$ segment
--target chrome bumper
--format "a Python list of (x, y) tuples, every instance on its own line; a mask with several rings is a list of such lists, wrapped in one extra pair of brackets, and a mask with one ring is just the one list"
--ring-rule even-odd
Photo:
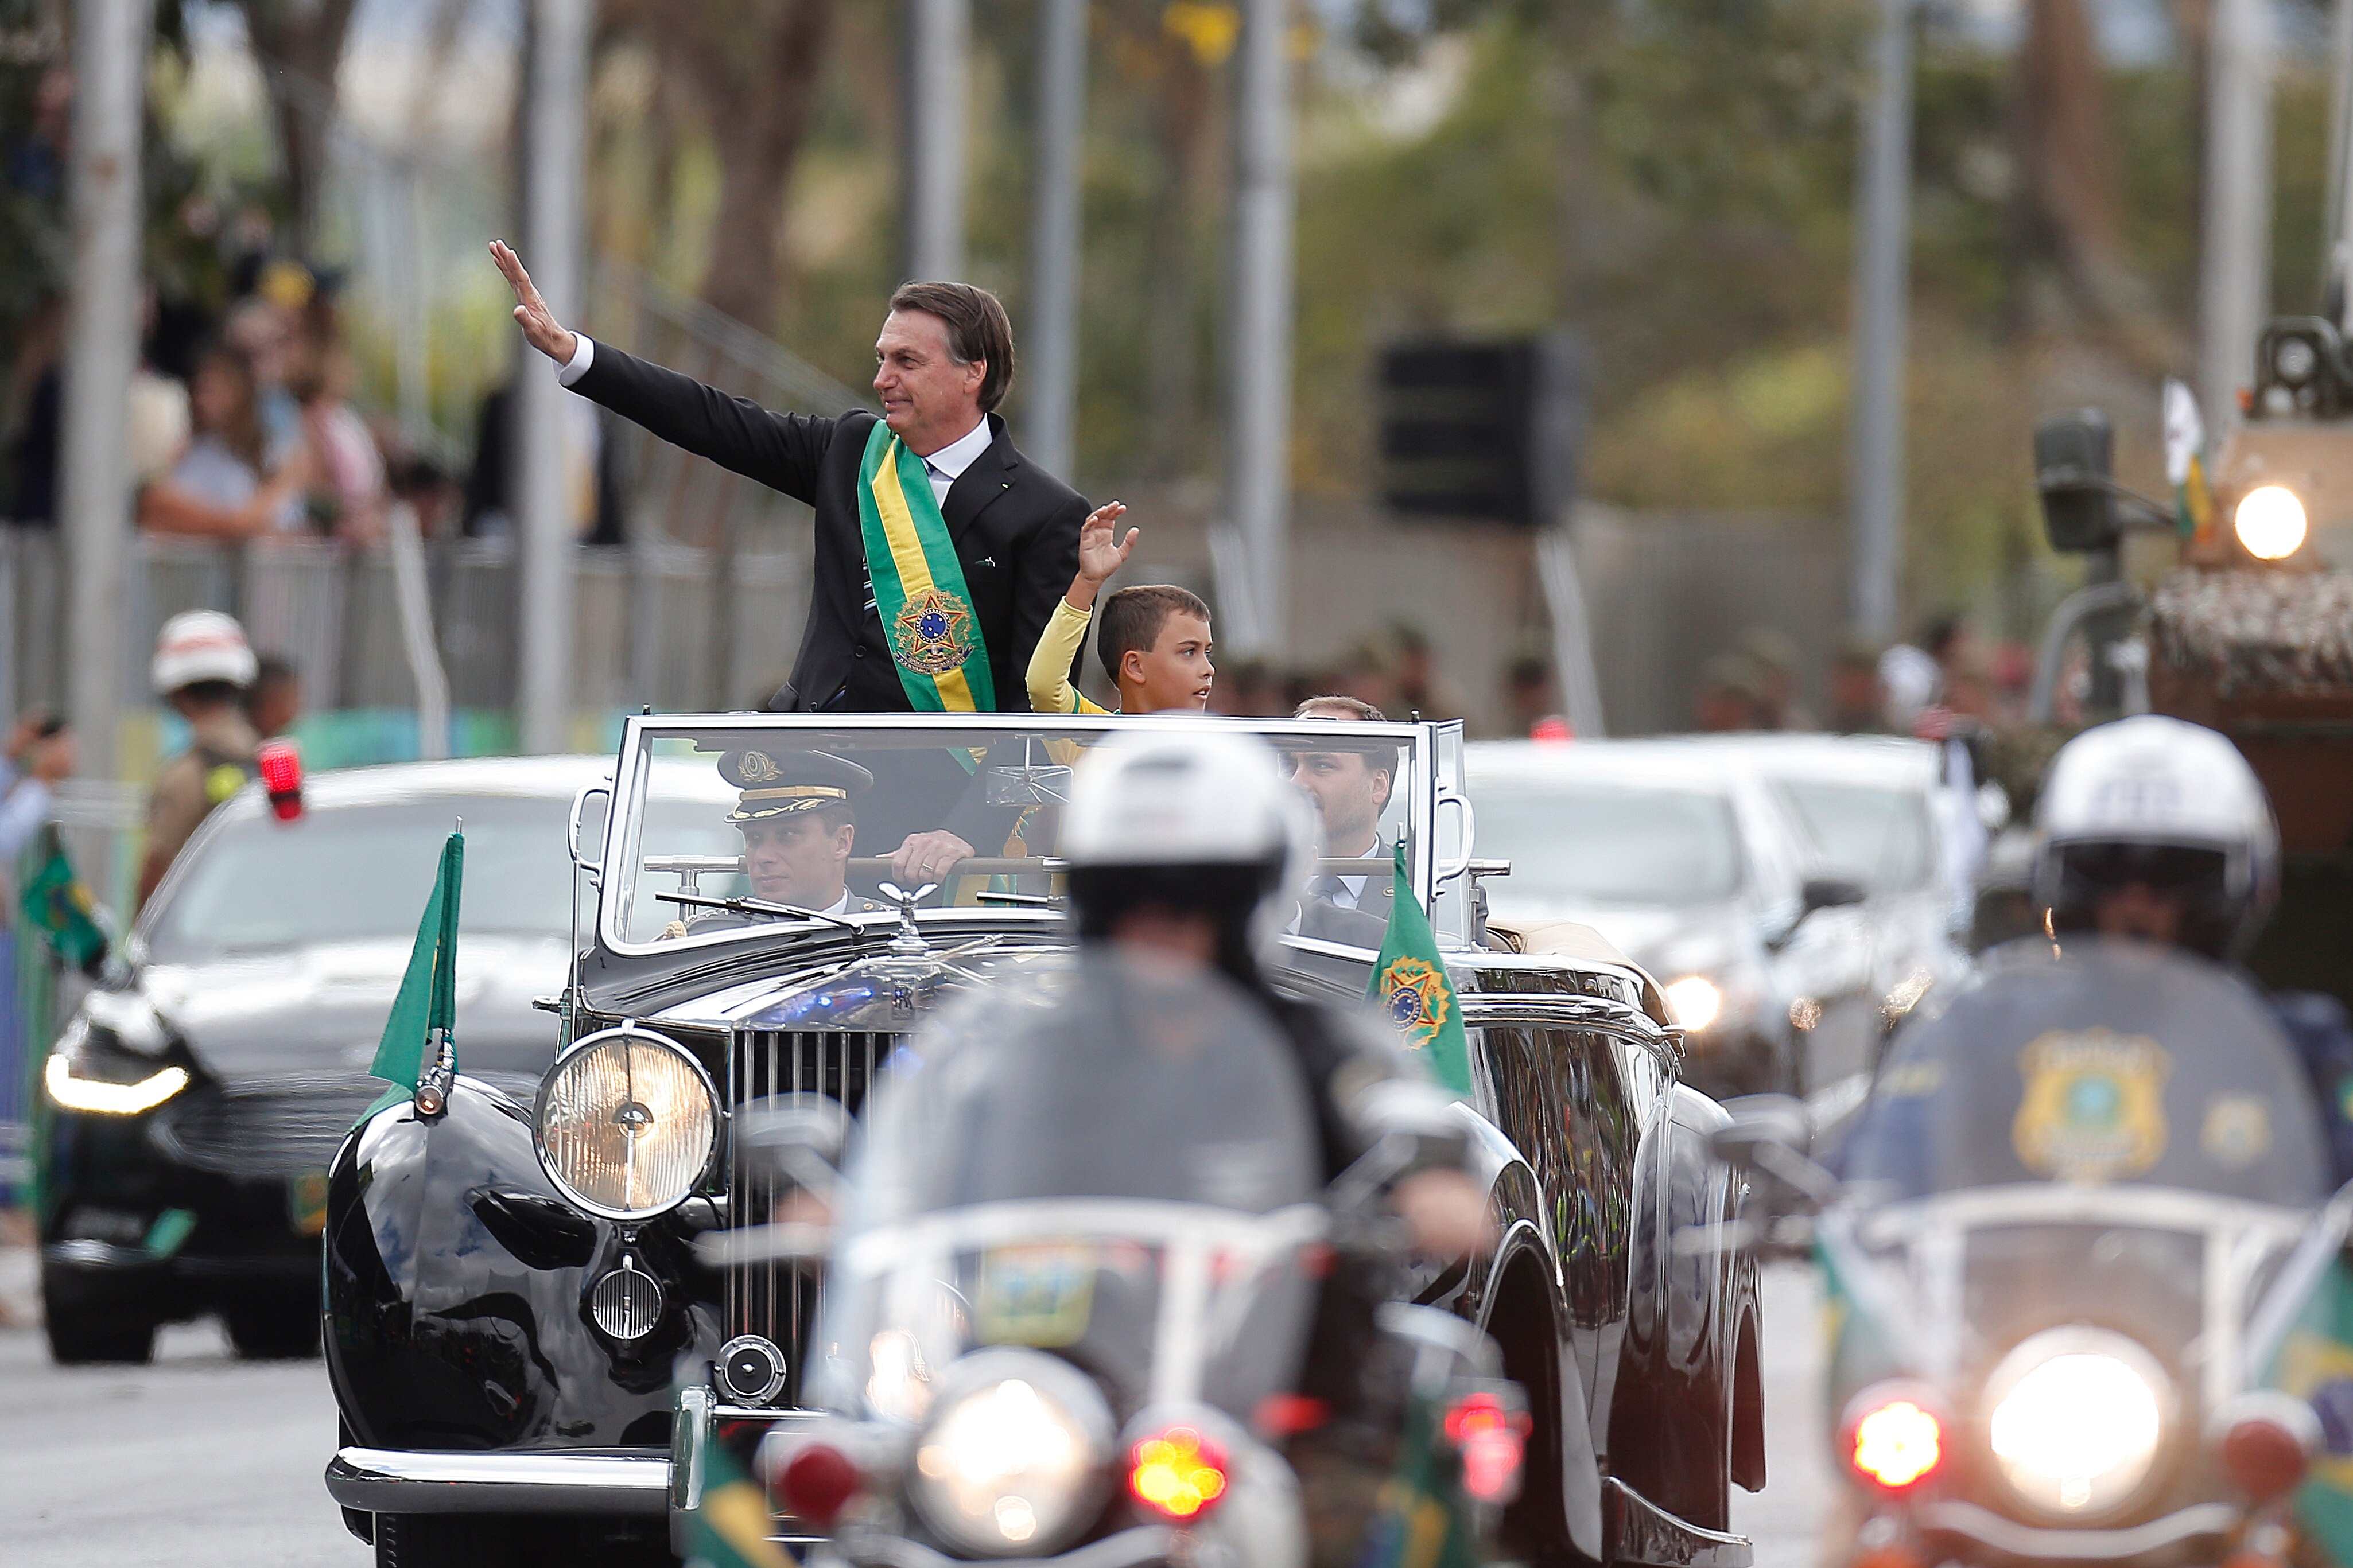
[(1922, 1527), (1931, 1532), (1967, 1538), (2008, 1556), (2046, 1562), (2101, 1562), (2130, 1560), (2194, 1541), (2223, 1538), (2237, 1527), (2244, 1514), (2228, 1502), (2195, 1505), (2136, 1526), (2114, 1529), (2041, 1528), (2021, 1524), (1973, 1503), (1948, 1500), (1930, 1504), (1917, 1517)]
[(349, 1447), (339, 1449), (325, 1469), (325, 1484), (332, 1497), (343, 1507), (366, 1512), (434, 1514), (533, 1512), (662, 1516), (668, 1508), (671, 1465), (668, 1457), (632, 1451), (478, 1452), (393, 1450)]

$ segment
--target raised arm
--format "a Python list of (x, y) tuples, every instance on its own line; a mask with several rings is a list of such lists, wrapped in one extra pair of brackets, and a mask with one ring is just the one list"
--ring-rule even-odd
[(1103, 582), (1130, 556), (1141, 531), (1131, 527), (1121, 541), (1114, 525), (1126, 509), (1116, 500), (1089, 514), (1081, 526), (1078, 570), (1062, 599), (1055, 605), (1029, 663), (1026, 681), (1033, 710), (1050, 713), (1088, 713), (1103, 711), (1077, 693), (1070, 677), (1083, 642), (1093, 605)]
[[(490, 253), (517, 297), (514, 318), (530, 345), (552, 360), (574, 390), (671, 443), (797, 499), (813, 503), (818, 466), (836, 423), (829, 418), (778, 414), (605, 345), (587, 341), (558, 322), (536, 289), (517, 255), (502, 242), (492, 241)], [(585, 351), (586, 367), (574, 372)]]

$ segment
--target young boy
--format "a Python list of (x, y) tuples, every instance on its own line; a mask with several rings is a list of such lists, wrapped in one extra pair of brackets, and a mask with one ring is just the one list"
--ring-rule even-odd
[[(1097, 646), (1102, 663), (1119, 692), (1121, 713), (1136, 714), (1169, 710), (1206, 710), (1214, 676), (1208, 607), (1196, 595), (1172, 584), (1146, 584), (1120, 589), (1104, 603)], [(1118, 541), (1113, 525), (1126, 509), (1115, 500), (1090, 514), (1082, 526), (1079, 571), (1043, 632), (1028, 668), (1027, 683), (1035, 711), (1092, 714), (1106, 711), (1081, 696), (1069, 683), (1068, 673), (1083, 641), (1101, 585), (1128, 559), (1141, 533), (1133, 527)]]

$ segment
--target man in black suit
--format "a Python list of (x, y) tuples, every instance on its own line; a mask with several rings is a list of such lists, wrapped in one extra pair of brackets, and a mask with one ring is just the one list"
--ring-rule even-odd
[[(1089, 507), (1071, 489), (1018, 453), (996, 411), (1011, 382), (1015, 358), (1009, 322), (995, 296), (965, 284), (913, 282), (897, 289), (875, 347), (882, 420), (923, 466), (961, 566), (1000, 710), (1028, 710), (1026, 665), (1058, 601), (1076, 571), (1079, 531)], [(860, 467), (876, 416), (860, 408), (832, 418), (775, 413), (570, 331), (554, 320), (510, 247), (493, 241), (490, 251), (519, 300), (514, 314), (528, 342), (555, 363), (565, 385), (672, 443), (811, 505), (816, 512), (812, 601), (795, 670), (769, 705), (786, 711), (904, 711), (913, 709), (882, 626), (867, 565), (858, 500)], [(894, 858), (897, 875), (932, 879), (974, 850), (961, 837), (944, 830), (912, 836)]]
[[(1382, 841), (1379, 823), (1392, 795), (1400, 753), (1395, 742), (1356, 742), (1336, 739), (1328, 751), (1292, 750), (1297, 742), (1284, 743), (1291, 781), (1307, 795), (1318, 816), (1320, 855), (1325, 858), (1362, 858), (1363, 873), (1320, 873), (1309, 879), (1293, 930), (1304, 936), (1378, 950), (1383, 944), (1394, 898), (1390, 847)], [(1345, 722), (1383, 721), (1384, 715), (1374, 706), (1345, 696), (1322, 696), (1301, 702), (1293, 718)]]

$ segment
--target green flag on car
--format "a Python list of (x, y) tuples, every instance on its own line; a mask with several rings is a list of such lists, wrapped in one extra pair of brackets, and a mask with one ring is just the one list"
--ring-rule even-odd
[(371, 1068), (372, 1075), (412, 1089), (438, 1061), (439, 1046), (450, 1042), (454, 1069), (454, 973), (464, 854), (463, 834), (452, 831), (444, 844), (433, 890), (423, 913), (416, 942)]
[(1458, 1097), (1468, 1098), (1472, 1092), (1467, 1042), (1457, 1001), (1428, 918), (1414, 894), (1408, 872), (1405, 842), (1400, 837), (1393, 857), (1394, 894), (1388, 922), (1368, 995), (1398, 1032), (1406, 1049), (1427, 1053), (1436, 1078)]
[(55, 824), (44, 825), (32, 855), (37, 868), (26, 879), (19, 902), (26, 927), (41, 931), (58, 960), (83, 973), (95, 974), (109, 947), (108, 934), (97, 921), (92, 896), (75, 873)]

